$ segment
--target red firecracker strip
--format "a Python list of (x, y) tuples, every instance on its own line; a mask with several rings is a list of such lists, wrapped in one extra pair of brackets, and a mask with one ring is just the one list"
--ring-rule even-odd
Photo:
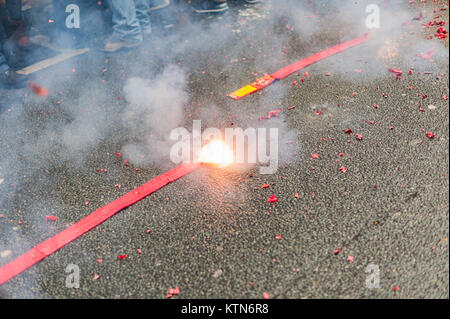
[(0, 285), (1, 285), (32, 266), (82, 235), (105, 221), (123, 209), (137, 202), (170, 183), (180, 178), (196, 169), (200, 166), (196, 164), (182, 164), (144, 184), (114, 201), (98, 209), (86, 217), (56, 235), (36, 246), (26, 253), (0, 268)]
[(368, 40), (370, 34), (366, 33), (366, 34), (351, 40), (327, 49), (283, 68), (272, 74), (266, 74), (261, 78), (258, 79), (254, 82), (238, 90), (227, 95), (236, 100), (240, 99), (246, 96), (262, 89), (273, 83), (274, 81), (282, 79), (299, 70), (323, 59), (341, 52), (352, 47), (360, 44)]

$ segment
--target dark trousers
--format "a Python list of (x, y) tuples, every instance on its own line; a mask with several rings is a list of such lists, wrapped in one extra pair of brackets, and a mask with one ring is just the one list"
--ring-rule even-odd
[(12, 20), (22, 20), (22, 1), (20, 0), (6, 0), (6, 6), (8, 13), (9, 18)]
[[(22, 20), (22, 0), (6, 0), (6, 7), (9, 19), (13, 21), (18, 21)], [(6, 40), (6, 32), (4, 27), (0, 22), (0, 72), (3, 72), (9, 68), (5, 57), (3, 53), (3, 45)]]
[(3, 72), (9, 68), (9, 67), (7, 64), (6, 59), (4, 55), (2, 49), (4, 41), (5, 43), (6, 37), (6, 33), (2, 24), (0, 22), (0, 72)]

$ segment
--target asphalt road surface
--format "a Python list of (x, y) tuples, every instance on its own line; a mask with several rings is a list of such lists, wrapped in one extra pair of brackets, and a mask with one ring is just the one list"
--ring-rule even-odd
[[(204, 127), (276, 127), (280, 129), (280, 166), (275, 174), (261, 175), (258, 166), (221, 168), (203, 167), (122, 211), (0, 287), (1, 298), (166, 298), (169, 288), (180, 287), (180, 294), (172, 298), (261, 298), (265, 292), (272, 298), (449, 298), (449, 179), (448, 38), (440, 39), (434, 36), (439, 25), (423, 26), (430, 21), (448, 20), (448, 5), (442, 1), (410, 4), (404, 0), (400, 6), (407, 17), (395, 34), (376, 33), (372, 42), (321, 61), (239, 102), (225, 96), (262, 75), (360, 34), (363, 30), (357, 29), (328, 5), (306, 6), (300, 19), (273, 6), (249, 8), (235, 5), (225, 17), (190, 18), (189, 14), (181, 15), (173, 29), (155, 31), (155, 35), (140, 48), (107, 55), (94, 46), (104, 39), (93, 40), (90, 52), (34, 73), (33, 81), (51, 90), (48, 97), (37, 96), (29, 89), (0, 91), (0, 267), (99, 208), (174, 166), (166, 157), (152, 163), (127, 161), (122, 148), (134, 138), (153, 133), (141, 125), (123, 121), (123, 113), (131, 108), (123, 87), (131, 76), (148, 80), (148, 85), (162, 82), (156, 101), (172, 98), (174, 79), (161, 80), (161, 72), (171, 63), (184, 71), (187, 98), (181, 110), (182, 125), (191, 130), (193, 119), (201, 119)], [(77, 265), (80, 277), (79, 288), (66, 287), (67, 265)], [(155, 123), (172, 123), (173, 114), (162, 109), (150, 115)], [(257, 117), (282, 107), (281, 116), (259, 121)], [(401, 79), (387, 68), (402, 69)], [(279, 198), (277, 203), (266, 202), (272, 194)], [(159, 153), (158, 145), (150, 145), (149, 152)], [(417, 56), (433, 49), (432, 57)], [(56, 216), (58, 220), (49, 222), (45, 216)], [(382, 13), (394, 8), (382, 5)]]

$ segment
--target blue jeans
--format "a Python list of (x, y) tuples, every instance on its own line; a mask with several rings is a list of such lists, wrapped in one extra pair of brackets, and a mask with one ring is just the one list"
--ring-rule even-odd
[(147, 34), (151, 33), (151, 26), (149, 12), (150, 0), (109, 0), (109, 6), (112, 12), (113, 32), (113, 38), (135, 42), (143, 41), (143, 34)]

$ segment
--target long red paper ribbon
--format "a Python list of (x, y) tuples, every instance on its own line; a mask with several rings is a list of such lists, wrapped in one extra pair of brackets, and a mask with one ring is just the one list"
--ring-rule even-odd
[(0, 268), (0, 285), (14, 277), (82, 235), (97, 226), (123, 209), (137, 202), (168, 184), (176, 180), (198, 168), (199, 164), (182, 164), (144, 184), (114, 201), (98, 209), (86, 217), (56, 235), (36, 246), (26, 253)]
[(280, 80), (301, 69), (314, 63), (364, 42), (369, 38), (369, 34), (368, 33), (351, 40), (327, 49), (283, 68), (270, 75), (268, 74), (252, 83), (227, 95), (230, 97), (237, 100), (262, 89), (273, 83), (275, 80)]

